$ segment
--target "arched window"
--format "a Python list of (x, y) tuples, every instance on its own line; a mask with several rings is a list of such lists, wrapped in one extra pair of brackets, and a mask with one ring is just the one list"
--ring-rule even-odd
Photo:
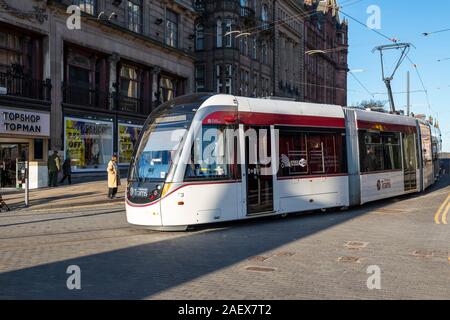
[(223, 29), (222, 20), (218, 18), (217, 23), (216, 40), (216, 44), (217, 48), (221, 48), (223, 45)]
[(204, 50), (205, 35), (204, 34), (204, 26), (202, 23), (198, 23), (196, 26), (196, 31), (195, 29), (196, 35), (196, 50)]

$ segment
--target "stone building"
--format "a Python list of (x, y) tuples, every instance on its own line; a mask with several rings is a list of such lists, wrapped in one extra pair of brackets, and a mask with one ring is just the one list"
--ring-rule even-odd
[[(303, 1), (288, 0), (284, 1), (264, 0), (259, 1), (251, 0), (196, 0), (194, 6), (200, 15), (196, 23), (196, 54), (197, 58), (195, 91), (211, 91), (253, 97), (264, 97), (276, 95), (293, 98), (298, 100), (302, 100), (303, 62), (301, 56), (303, 44), (302, 40), (303, 26), (301, 15), (303, 8)], [(273, 22), (287, 17), (291, 17), (287, 23), (279, 24)]]
[[(252, 97), (276, 96), (301, 101), (346, 105), (347, 73), (347, 37), (348, 27), (346, 21), (341, 22), (338, 13), (338, 6), (335, 0), (195, 0), (194, 7), (200, 14), (195, 26), (196, 34), (196, 81), (195, 90), (226, 93)], [(316, 50), (325, 50), (322, 54)], [(313, 49), (315, 54), (309, 54)]]
[(309, 18), (305, 20), (305, 75), (304, 100), (309, 102), (320, 103), (326, 103), (346, 106), (347, 102), (347, 81), (348, 65), (347, 61), (348, 51), (348, 24), (346, 20), (341, 21), (339, 15), (338, 5), (336, 0), (305, 0), (305, 9), (308, 13)]
[[(140, 0), (30, 0), (24, 1), (0, 0), (0, 174), (2, 187), (15, 187), (16, 159), (29, 161), (31, 188), (47, 185), (47, 162), (48, 150), (58, 150), (62, 157), (71, 155), (73, 172), (84, 175), (88, 173), (105, 172), (105, 166), (113, 153), (118, 153), (120, 162), (125, 165), (129, 162), (134, 143), (147, 116), (160, 103), (182, 94), (192, 92), (194, 88), (194, 22), (197, 16), (190, 1)], [(81, 14), (79, 30), (77, 24), (77, 12)]]

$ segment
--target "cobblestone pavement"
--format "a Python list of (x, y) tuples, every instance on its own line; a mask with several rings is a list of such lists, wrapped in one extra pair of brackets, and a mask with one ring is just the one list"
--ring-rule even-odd
[[(450, 193), (450, 177), (446, 176), (427, 193), (384, 201), (341, 212), (305, 214), (291, 217), (227, 224), (187, 233), (163, 233), (134, 229), (127, 225), (123, 206), (106, 206), (80, 210), (75, 208), (57, 212), (29, 211), (0, 214), (0, 299), (94, 299), (98, 298), (115, 299), (381, 299), (450, 299), (450, 225), (436, 224), (434, 215)], [(78, 265), (81, 269), (81, 290), (68, 290), (66, 286), (68, 275), (66, 271), (69, 265)], [(368, 290), (366, 283), (370, 275), (366, 271), (372, 264), (381, 268), (381, 290)]]

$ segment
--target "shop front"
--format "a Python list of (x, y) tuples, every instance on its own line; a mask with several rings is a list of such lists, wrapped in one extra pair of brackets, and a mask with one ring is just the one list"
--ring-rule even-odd
[(118, 154), (119, 164), (125, 167), (130, 163), (134, 148), (139, 136), (142, 126), (134, 121), (124, 120), (117, 120), (113, 117), (109, 118), (94, 116), (74, 117), (76, 116), (64, 116), (64, 150), (65, 156), (70, 156), (73, 173), (94, 172), (105, 172), (108, 164), (113, 154)]
[(0, 107), (0, 188), (20, 188), (16, 176), (17, 162), (28, 161), (29, 165), (29, 181), (30, 189), (34, 189), (47, 186), (48, 180), (47, 167), (48, 145), (48, 141), (50, 134), (50, 113), (46, 112)]

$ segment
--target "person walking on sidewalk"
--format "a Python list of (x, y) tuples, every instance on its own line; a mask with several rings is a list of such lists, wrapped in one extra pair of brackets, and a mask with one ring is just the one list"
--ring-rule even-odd
[(107, 169), (108, 175), (108, 186), (109, 190), (108, 194), (108, 198), (113, 199), (114, 199), (116, 195), (118, 190), (118, 186), (120, 185), (120, 175), (117, 164), (117, 157), (114, 153), (111, 160), (108, 165)]
[(57, 151), (54, 151), (53, 154), (48, 157), (48, 180), (49, 178), (48, 185), (50, 187), (55, 187), (57, 186), (58, 178), (58, 172), (59, 172), (61, 168), (61, 164), (59, 156)]
[(63, 177), (60, 182), (60, 184), (63, 184), (67, 177), (69, 185), (73, 184), (72, 183), (71, 178), (72, 171), (71, 170), (71, 159), (69, 155), (68, 154), (62, 166), (63, 172)]

